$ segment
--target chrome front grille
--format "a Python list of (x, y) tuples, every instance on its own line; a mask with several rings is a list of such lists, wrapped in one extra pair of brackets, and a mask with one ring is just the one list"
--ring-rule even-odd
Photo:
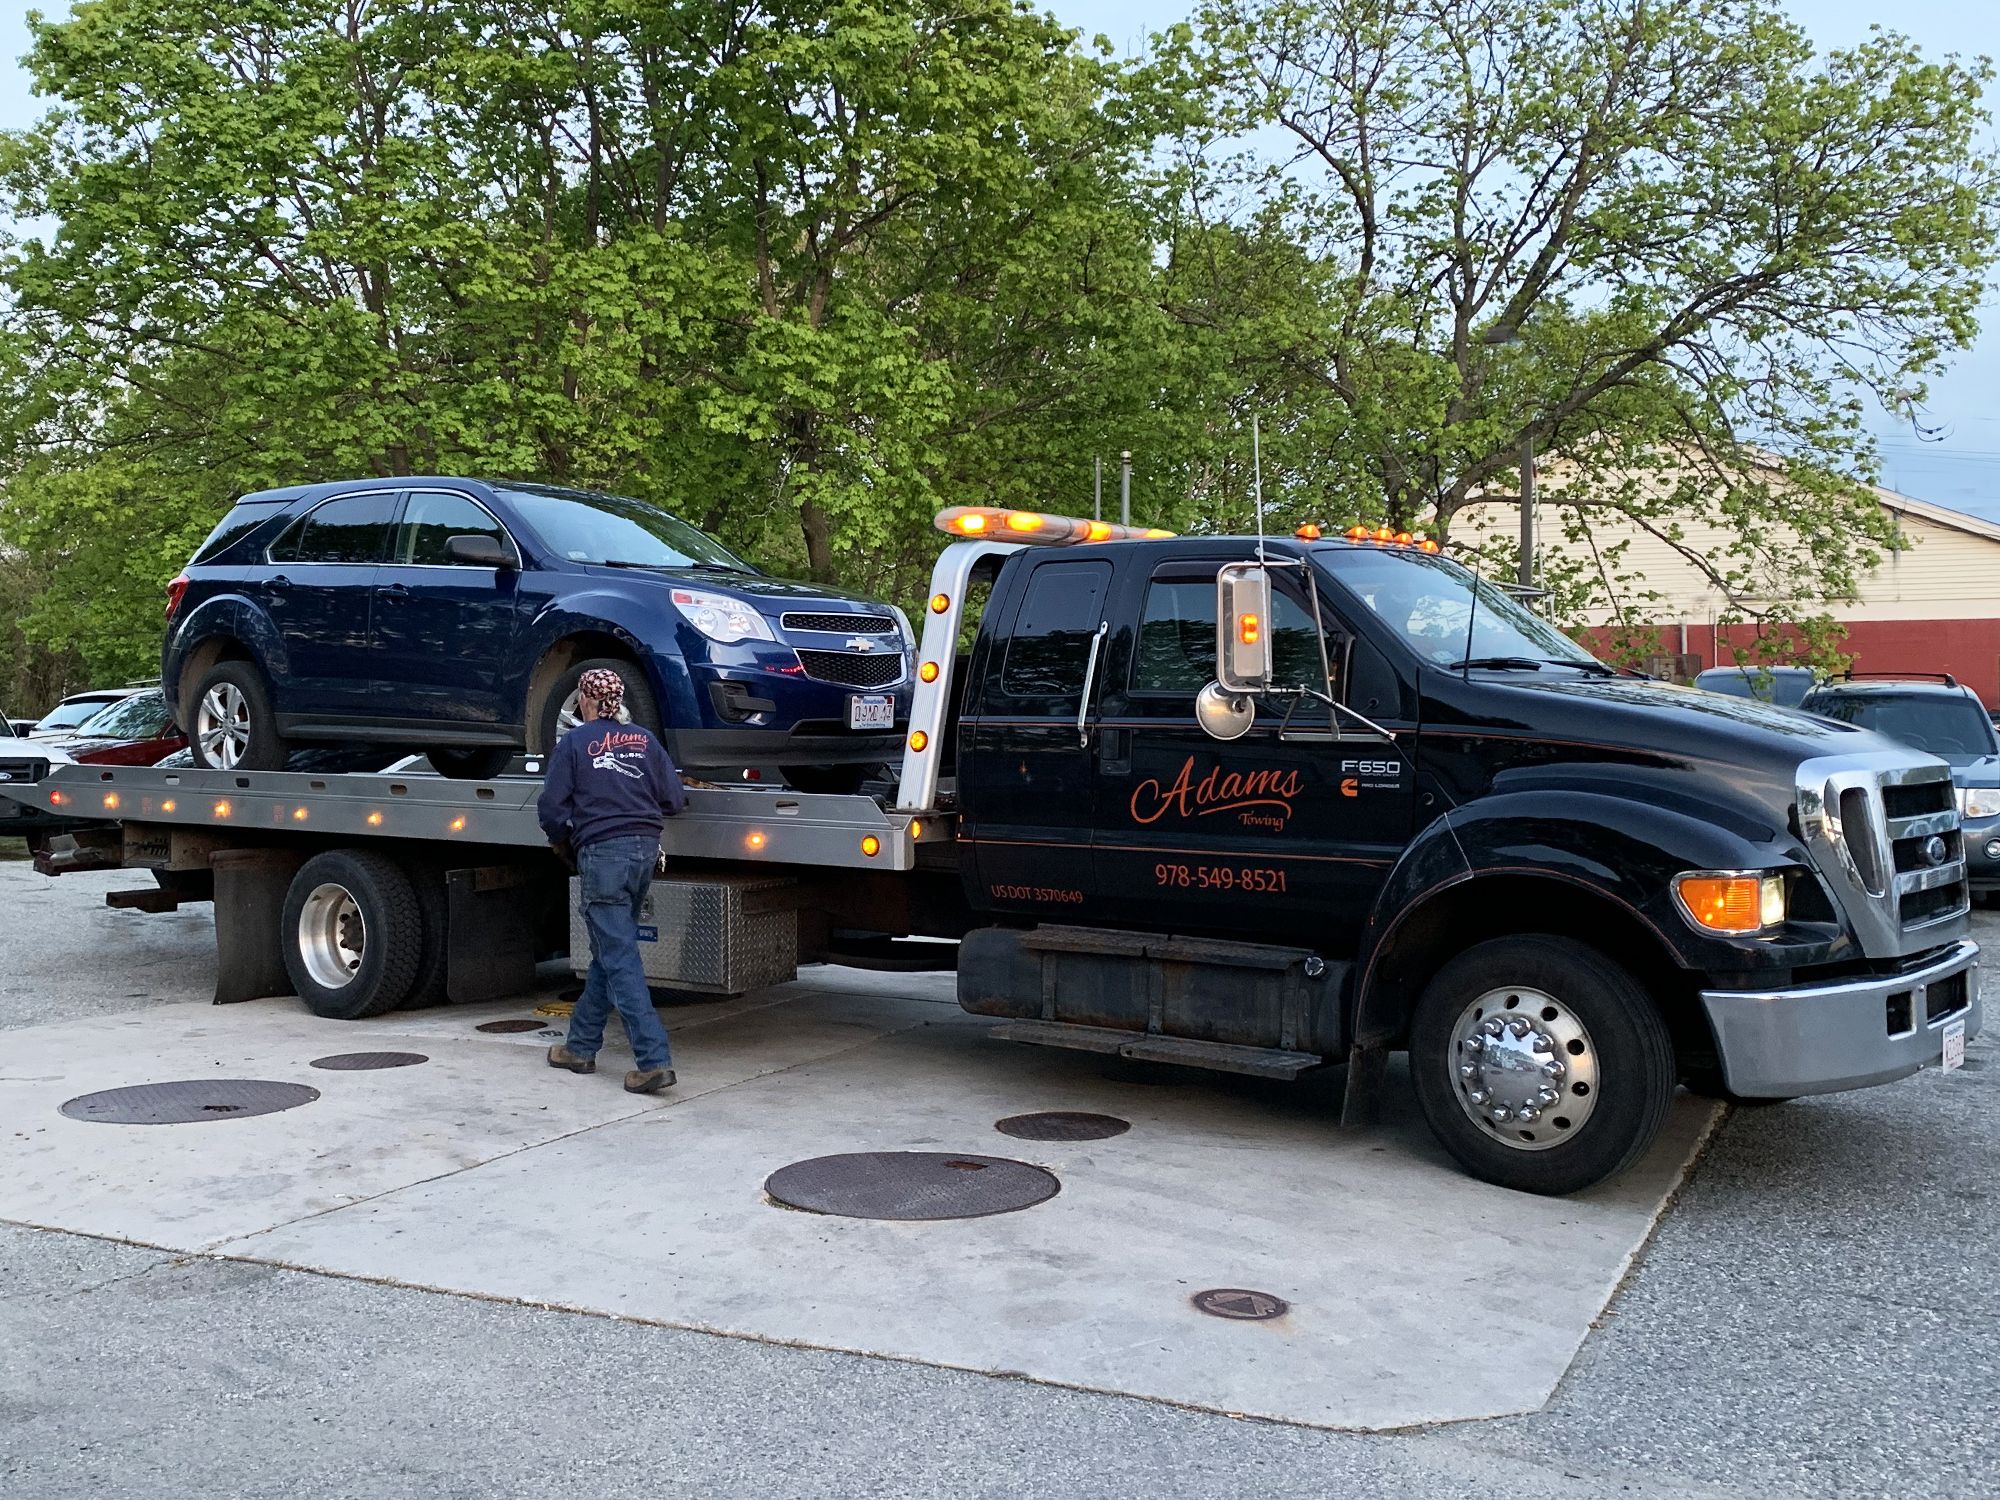
[(1800, 766), (1797, 779), (1800, 832), (1855, 928), (1869, 957), (1898, 957), (1930, 948), (1954, 935), (1948, 923), (1963, 928), (1971, 905), (1950, 768), (1934, 760), (1895, 751), (1809, 760)]
[(898, 622), (892, 616), (852, 613), (818, 612), (786, 612), (781, 617), (781, 627), (787, 631), (826, 633), (839, 633), (868, 636), (898, 634)]

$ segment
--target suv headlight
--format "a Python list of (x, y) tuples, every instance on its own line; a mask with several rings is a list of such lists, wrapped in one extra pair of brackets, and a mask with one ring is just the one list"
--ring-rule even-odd
[(916, 650), (917, 641), (911, 621), (905, 611), (899, 607), (891, 605), (891, 610), (899, 624), (904, 650), (907, 652)]
[(1956, 790), (1956, 799), (1961, 819), (1985, 818), (2000, 815), (2000, 787), (1992, 788), (1961, 787)]
[(1726, 935), (1751, 935), (1784, 923), (1787, 912), (1786, 879), (1781, 875), (1749, 872), (1695, 871), (1677, 875), (1672, 882), (1675, 899), (1690, 922), (1701, 930)]
[(727, 644), (750, 640), (775, 641), (775, 636), (768, 622), (758, 611), (742, 600), (723, 594), (677, 588), (672, 591), (672, 601), (691, 625), (706, 637), (718, 643)]

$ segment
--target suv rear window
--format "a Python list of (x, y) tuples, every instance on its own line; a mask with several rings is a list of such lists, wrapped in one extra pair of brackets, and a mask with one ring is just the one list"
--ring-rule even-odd
[(190, 565), (209, 561), (246, 536), (260, 525), (280, 514), (277, 506), (268, 504), (237, 505), (219, 522), (190, 560)]
[(392, 491), (334, 498), (316, 507), (295, 524), (268, 550), (271, 562), (342, 564), (370, 564), (382, 561), (388, 550), (397, 497)]

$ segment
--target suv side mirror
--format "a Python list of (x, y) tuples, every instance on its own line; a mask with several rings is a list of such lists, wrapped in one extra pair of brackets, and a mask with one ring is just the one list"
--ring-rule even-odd
[(509, 547), (489, 536), (477, 535), (455, 535), (448, 538), (445, 545), (445, 556), (449, 563), (506, 569), (517, 567), (515, 555)]
[(1246, 562), (1225, 564), (1217, 574), (1217, 682), (1224, 691), (1233, 694), (1255, 693), (1269, 687), (1271, 672), (1268, 639), (1271, 620), (1272, 593), (1269, 572), (1259, 564)]

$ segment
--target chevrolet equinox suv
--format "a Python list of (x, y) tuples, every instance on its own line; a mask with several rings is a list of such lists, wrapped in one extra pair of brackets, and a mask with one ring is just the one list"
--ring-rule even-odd
[(767, 577), (697, 529), (646, 503), (605, 494), (515, 482), (416, 478), (323, 483), (242, 496), (168, 589), (162, 688), (199, 764), (224, 769), (280, 769), (293, 745), (371, 743), (422, 750), (446, 776), (492, 777), (521, 749), (544, 753), (574, 721), (577, 682), (586, 670), (608, 666), (626, 681), (625, 715), (663, 733), (680, 765), (703, 771), (774, 765), (801, 791), (848, 791), (898, 750), (909, 704), (910, 624), (898, 609), (834, 590)]

